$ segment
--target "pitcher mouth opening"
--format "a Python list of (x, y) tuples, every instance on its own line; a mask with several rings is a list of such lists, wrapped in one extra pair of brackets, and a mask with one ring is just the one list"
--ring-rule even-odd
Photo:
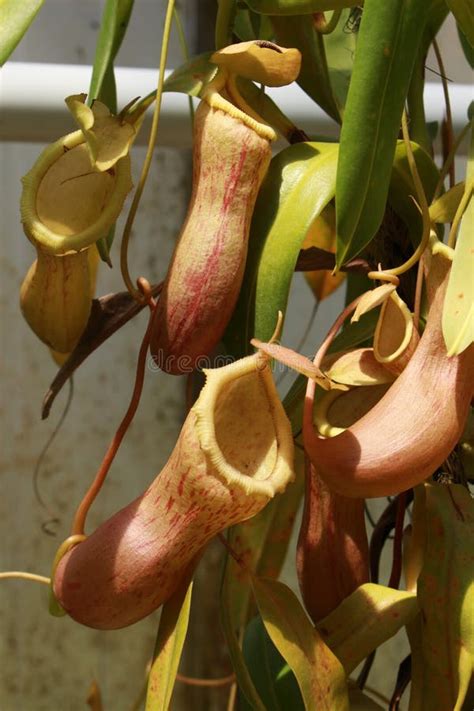
[(293, 445), (291, 427), (278, 396), (267, 360), (256, 354), (224, 367), (205, 371), (206, 384), (193, 410), (196, 416), (196, 426), (201, 447), (225, 483), (242, 489), (245, 493), (272, 497), (283, 490), (292, 479)]

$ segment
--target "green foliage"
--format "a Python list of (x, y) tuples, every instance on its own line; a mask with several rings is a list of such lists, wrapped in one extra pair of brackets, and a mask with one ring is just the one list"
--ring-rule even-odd
[(0, 66), (3, 65), (19, 43), (38, 13), (43, 4), (44, 0), (7, 0), (0, 0)]
[(336, 197), (338, 244), (337, 249), (337, 265), (341, 265), (359, 253), (371, 240), (382, 222), (402, 112), (415, 59), (425, 18), (424, 3), (419, 0), (399, 0), (382, 4), (375, 0), (366, 0), (359, 32), (354, 64), (341, 133), (337, 176)]
[(148, 677), (148, 685), (146, 701), (146, 711), (165, 711), (169, 709), (171, 697), (187, 630), (191, 605), (192, 585), (185, 582), (163, 607), (160, 620), (152, 663)]
[(421, 695), (426, 708), (438, 711), (450, 708), (456, 711), (471, 707), (474, 702), (473, 694), (467, 697), (474, 663), (474, 557), (474, 503), (468, 491), (460, 485), (437, 485), (426, 486), (426, 531), (423, 566), (418, 582), (418, 599), (421, 610), (421, 651), (423, 672)]

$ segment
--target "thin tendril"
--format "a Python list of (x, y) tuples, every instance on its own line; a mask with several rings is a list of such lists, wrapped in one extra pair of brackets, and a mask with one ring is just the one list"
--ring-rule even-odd
[(406, 492), (401, 492), (398, 497), (397, 504), (396, 520), (394, 536), (392, 567), (388, 586), (392, 588), (399, 589), (402, 567), (402, 554), (403, 528), (406, 506)]
[(59, 524), (60, 520), (51, 510), (44, 500), (39, 487), (39, 476), (41, 472), (41, 468), (47, 453), (63, 424), (71, 407), (74, 392), (73, 381), (73, 375), (68, 379), (69, 389), (67, 399), (64, 409), (54, 429), (42, 449), (39, 455), (35, 465), (32, 477), (32, 481), (35, 498), (42, 508), (47, 512), (50, 517), (47, 521), (44, 521), (41, 525), (42, 530), (48, 535), (55, 536), (55, 532), (49, 529), (48, 525), (52, 524), (55, 525)]
[(422, 182), (420, 178), (415, 159), (413, 154), (408, 129), (405, 110), (402, 115), (402, 129), (409, 167), (416, 191), (423, 222), (423, 233), (419, 244), (416, 250), (406, 262), (396, 268), (385, 270), (381, 272), (369, 272), (367, 276), (372, 279), (386, 279), (387, 276), (398, 276), (406, 272), (417, 263), (425, 250), (429, 240), (431, 228), (431, 222), (429, 212), (429, 208)]
[(462, 141), (464, 139), (471, 127), (473, 121), (469, 121), (458, 135), (441, 169), (440, 174), (433, 196), (432, 201), (433, 202), (440, 196), (446, 176), (450, 169), (451, 164)]
[(120, 262), (122, 277), (129, 292), (136, 300), (141, 301), (143, 294), (133, 286), (128, 266), (128, 246), (134, 220), (148, 175), (157, 137), (160, 114), (167, 57), (175, 0), (168, 0), (167, 10), (164, 24), (156, 100), (148, 146), (140, 177), (128, 215), (123, 234), (121, 245)]
[(128, 409), (111, 442), (96, 476), (82, 500), (76, 511), (72, 528), (72, 534), (84, 534), (86, 517), (91, 506), (101, 489), (111, 465), (123, 439), (133, 419), (139, 404), (143, 387), (147, 352), (155, 316), (157, 312), (155, 300), (148, 294), (150, 309), (150, 316), (148, 325), (141, 344), (137, 363), (135, 385)]
[(237, 690), (237, 684), (234, 682), (231, 687), (229, 694), (229, 696), (227, 706), (227, 711), (234, 711), (235, 707)]
[[(438, 43), (434, 38), (432, 44), (439, 67), (445, 102), (446, 114), (446, 120), (448, 135), (449, 152), (451, 151), (454, 137), (453, 128), (452, 114), (449, 93), (448, 83), (446, 79), (446, 74), (444, 65)], [(451, 188), (455, 183), (455, 173), (454, 164), (452, 161), (449, 167), (450, 185)]]
[(225, 677), (215, 679), (211, 679), (192, 677), (178, 673), (176, 675), (176, 680), (191, 686), (206, 687), (219, 687), (226, 686), (233, 683), (235, 680), (235, 674), (233, 673)]
[(415, 330), (419, 332), (419, 324), (421, 305), (422, 292), (424, 273), (422, 260), (420, 260), (418, 266), (417, 276), (415, 290), (414, 305), (413, 322), (413, 326)]
[(26, 572), (22, 571), (9, 571), (5, 572), (0, 572), (0, 579), (22, 579), (40, 583), (48, 585), (50, 584), (50, 578), (45, 576), (40, 575)]
[(322, 22), (316, 21), (314, 22), (314, 26), (316, 30), (319, 34), (326, 35), (331, 34), (336, 28), (340, 19), (342, 12), (342, 8), (334, 10), (330, 20), (327, 23), (325, 19), (324, 13), (317, 13), (317, 15), (322, 15)]
[[(362, 293), (348, 305), (343, 310), (336, 319), (318, 350), (312, 363), (321, 370), (322, 362), (333, 340), (347, 318), (356, 308), (363, 296)], [(313, 412), (316, 383), (313, 379), (309, 378), (306, 390), (303, 415), (303, 440), (305, 443), (311, 432), (313, 432)]]

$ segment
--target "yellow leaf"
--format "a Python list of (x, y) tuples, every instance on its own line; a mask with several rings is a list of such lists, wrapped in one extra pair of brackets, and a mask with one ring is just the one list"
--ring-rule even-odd
[(65, 101), (81, 130), (89, 150), (93, 167), (101, 172), (105, 172), (114, 166), (119, 160), (127, 155), (136, 136), (136, 131), (133, 125), (119, 116), (112, 115), (107, 107), (102, 102), (95, 100), (90, 108), (85, 105), (86, 94), (68, 96)]
[(449, 356), (460, 355), (474, 340), (474, 201), (472, 195), (462, 218), (446, 293), (442, 319), (443, 333)]
[(346, 674), (350, 674), (360, 662), (368, 656), (373, 650), (391, 637), (402, 627), (415, 617), (418, 611), (418, 604), (414, 594), (367, 582), (349, 596), (332, 612), (320, 622), (317, 626), (324, 640), (344, 666)]
[(364, 293), (361, 298), (351, 319), (351, 323), (357, 322), (363, 314), (371, 310), (384, 303), (395, 290), (396, 286), (390, 283), (386, 283), (379, 286)]
[(322, 366), (328, 378), (338, 383), (353, 386), (363, 386), (381, 384), (392, 382), (396, 377), (380, 363), (376, 359), (372, 348), (362, 348), (330, 356), (324, 359)]
[(425, 485), (426, 495), (426, 533), (423, 566), (418, 581), (418, 600), (421, 611), (421, 636), (423, 663), (423, 686), (421, 693), (425, 709), (432, 711), (460, 710), (473, 707), (474, 698), (466, 698), (474, 667), (474, 501), (464, 486), (453, 484)]
[(437, 223), (449, 223), (453, 221), (455, 214), (464, 192), (465, 184), (463, 181), (454, 186), (431, 204), (429, 211), (431, 221)]
[(253, 578), (252, 583), (257, 604), (266, 629), (274, 644), (294, 673), (304, 700), (306, 711), (349, 711), (347, 687), (344, 670), (337, 658), (325, 643), (310, 621), (293, 592), (285, 585), (275, 580), (260, 578)]

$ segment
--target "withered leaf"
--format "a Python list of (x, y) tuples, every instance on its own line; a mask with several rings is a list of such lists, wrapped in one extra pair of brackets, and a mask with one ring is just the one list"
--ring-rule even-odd
[[(85, 360), (92, 353), (110, 337), (144, 309), (147, 302), (137, 302), (128, 291), (108, 294), (92, 301), (92, 307), (87, 326), (74, 350), (59, 370), (51, 384), (43, 400), (42, 409), (42, 419), (46, 419), (50, 412), (51, 407), (57, 395), (70, 377)], [(160, 294), (162, 284), (152, 287), (152, 296)]]

